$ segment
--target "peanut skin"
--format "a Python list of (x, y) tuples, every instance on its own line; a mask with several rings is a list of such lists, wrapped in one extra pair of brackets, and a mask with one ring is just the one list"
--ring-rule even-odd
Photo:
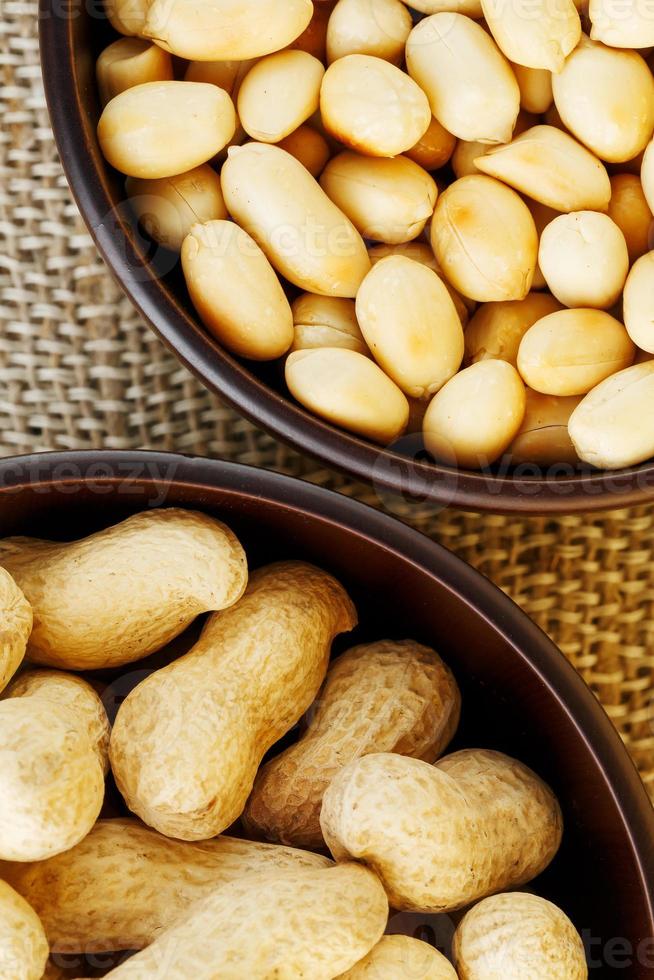
[(134, 689), (119, 710), (113, 730), (110, 751), (112, 768), (119, 788), (131, 810), (162, 833), (185, 840), (199, 840), (218, 835), (242, 813), (264, 753), (294, 725), (311, 704), (326, 674), (332, 638), (356, 625), (356, 612), (344, 589), (330, 575), (310, 565), (291, 561), (267, 566), (254, 573), (244, 597), (231, 609), (210, 617), (196, 645), (185, 656), (153, 674)]
[(36, 914), (26, 901), (7, 884), (0, 880), (0, 977), (10, 980), (40, 980), (45, 971), (49, 953), (47, 940), (42, 926)]
[(295, 980), (306, 977), (312, 980), (332, 980), (362, 958), (380, 939), (387, 921), (388, 905), (384, 891), (376, 876), (362, 866), (350, 863), (327, 869), (301, 869), (252, 874), (219, 888), (208, 897), (195, 905), (187, 917), (174, 926), (148, 947), (108, 974), (114, 980), (158, 980), (165, 975), (166, 980), (273, 980)]
[(233, 533), (221, 522), (200, 513), (173, 508), (139, 513), (115, 526), (69, 544), (21, 537), (0, 540), (0, 564), (13, 576), (34, 609), (34, 625), (26, 655), (35, 663), (75, 670), (113, 667), (135, 661), (157, 650), (181, 633), (199, 613), (226, 608), (238, 599), (246, 586), (247, 570), (244, 552)]
[(0, 566), (0, 692), (4, 689), (24, 658), (32, 626), (33, 616), (31, 607), (21, 590), (7, 571)]
[(385, 935), (369, 954), (365, 957), (350, 970), (343, 974), (339, 980), (457, 980), (457, 975), (448, 960), (437, 950), (425, 942), (403, 935)]
[(319, 848), (324, 846), (320, 823), (320, 810), (324, 793), (334, 775), (349, 761), (372, 752), (394, 752), (432, 762), (441, 754), (454, 734), (460, 714), (460, 694), (452, 674), (434, 650), (410, 640), (385, 640), (353, 648), (334, 661), (314, 707), (307, 731), (300, 741), (267, 763), (259, 772), (244, 815), (245, 826), (268, 839), (300, 847)]
[(75, 848), (48, 860), (31, 864), (0, 863), (0, 876), (31, 904), (41, 919), (52, 951), (61, 953), (102, 952), (107, 950), (140, 949), (148, 945), (188, 911), (193, 903), (205, 897), (219, 886), (258, 871), (329, 867), (331, 863), (327, 858), (306, 851), (222, 836), (205, 842), (186, 843), (166, 838), (134, 819), (121, 818), (100, 821)]
[(495, 896), (485, 899), (468, 912), (459, 924), (454, 937), (453, 952), (460, 980), (587, 980), (588, 972), (583, 942), (572, 923), (560, 908), (540, 897), (525, 893), (514, 892)]
[(548, 865), (557, 852), (562, 834), (562, 819), (559, 805), (550, 789), (524, 764), (492, 750), (466, 749), (445, 757), (434, 765), (395, 754), (371, 754), (348, 765), (337, 774), (324, 794), (321, 821), (324, 838), (336, 860), (360, 860), (377, 872), (385, 886), (393, 909), (436, 913), (455, 910), (485, 896), (530, 882)]
[(91, 830), (100, 811), (104, 797), (104, 779), (108, 767), (107, 756), (109, 725), (102, 703), (90, 684), (78, 677), (43, 670), (24, 674), (8, 687), (0, 704), (0, 859), (12, 861), (39, 861), (72, 848)]

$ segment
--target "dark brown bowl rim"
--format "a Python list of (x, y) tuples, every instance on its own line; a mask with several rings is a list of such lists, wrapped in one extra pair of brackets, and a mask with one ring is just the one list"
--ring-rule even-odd
[(86, 482), (109, 485), (124, 481), (127, 473), (137, 486), (155, 487), (156, 473), (175, 473), (172, 483), (211, 492), (217, 490), (267, 500), (301, 515), (315, 516), (346, 529), (351, 534), (410, 562), (480, 615), (532, 670), (570, 719), (580, 739), (593, 755), (618, 808), (640, 876), (640, 884), (654, 933), (654, 810), (630, 756), (604, 709), (576, 671), (546, 634), (500, 589), (453, 553), (400, 521), (354, 499), (301, 480), (243, 464), (168, 453), (111, 450), (46, 453), (0, 459), (0, 508), (8, 496), (29, 488), (67, 491)]
[(654, 462), (613, 472), (598, 471), (540, 477), (460, 471), (383, 449), (326, 423), (251, 374), (246, 366), (227, 353), (191, 318), (172, 293), (151, 271), (135, 282), (132, 273), (137, 268), (143, 272), (144, 257), (127, 221), (116, 212), (84, 107), (74, 55), (74, 18), (83, 16), (80, 0), (40, 0), (40, 47), (46, 97), (59, 154), (75, 200), (102, 256), (138, 311), (164, 343), (201, 382), (254, 423), (260, 425), (287, 444), (332, 467), (375, 486), (379, 490), (430, 503), (500, 513), (571, 513), (613, 509), (642, 503), (654, 497)]

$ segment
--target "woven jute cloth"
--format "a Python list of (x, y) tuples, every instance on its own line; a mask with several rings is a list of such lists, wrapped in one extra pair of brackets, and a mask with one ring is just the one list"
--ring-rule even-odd
[(619, 730), (654, 796), (654, 516), (651, 508), (642, 508), (593, 517), (511, 518), (444, 511), (383, 499), (374, 491), (328, 471), (284, 447), (240, 417), (201, 387), (160, 345), (108, 274), (75, 208), (59, 164), (44, 102), (39, 63), (36, 4), (28, 0), (4, 0), (0, 25), (0, 442), (0, 455), (20, 454), (43, 450), (104, 448), (175, 450), (231, 459), (293, 474), (385, 508), (462, 556), (506, 591), (551, 636), (593, 689)]

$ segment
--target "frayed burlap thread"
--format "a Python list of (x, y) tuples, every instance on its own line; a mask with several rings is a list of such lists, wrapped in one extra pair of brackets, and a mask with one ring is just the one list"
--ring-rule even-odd
[(175, 450), (227, 458), (297, 475), (386, 509), (452, 549), (506, 591), (555, 641), (593, 689), (615, 723), (654, 796), (654, 510), (643, 508), (590, 517), (512, 518), (443, 511), (380, 499), (371, 489), (334, 474), (278, 444), (211, 396), (167, 353), (131, 307), (104, 267), (76, 210), (60, 168), (45, 107), (39, 67), (36, 4), (31, 0), (6, 0), (0, 22), (0, 416), (0, 452), (4, 455), (50, 450), (106, 448)]

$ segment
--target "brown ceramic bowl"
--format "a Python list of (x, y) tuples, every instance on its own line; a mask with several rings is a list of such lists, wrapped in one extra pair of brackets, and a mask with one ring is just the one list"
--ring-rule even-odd
[(615, 508), (654, 498), (654, 463), (610, 473), (592, 470), (578, 472), (565, 465), (542, 471), (537, 467), (521, 467), (513, 471), (501, 465), (481, 474), (435, 464), (425, 456), (418, 436), (406, 437), (386, 450), (318, 419), (296, 403), (286, 390), (279, 364), (258, 365), (236, 359), (206, 333), (189, 303), (176, 256), (161, 249), (153, 256), (152, 246), (133, 227), (129, 207), (124, 204), (124, 178), (111, 169), (101, 156), (94, 132), (99, 114), (93, 63), (99, 51), (115, 37), (101, 13), (101, 1), (83, 4), (76, 0), (40, 0), (42, 62), (48, 103), (58, 147), (71, 188), (87, 224), (108, 265), (137, 308), (168, 347), (206, 385), (243, 414), (284, 441), (328, 465), (407, 498), (498, 512), (568, 512)]
[[(199, 509), (228, 521), (242, 539), (252, 565), (282, 558), (307, 558), (334, 573), (350, 591), (360, 612), (360, 626), (345, 644), (382, 637), (412, 637), (434, 646), (453, 668), (463, 692), (463, 719), (453, 747), (480, 746), (501, 750), (520, 758), (549, 780), (561, 801), (566, 826), (562, 851), (533, 887), (569, 912), (587, 942), (592, 977), (619, 976), (645, 980), (654, 968), (654, 855), (654, 812), (624, 746), (598, 702), (554, 645), (503, 593), (454, 555), (408, 527), (351, 499), (297, 480), (235, 464), (163, 454), (105, 452), (49, 454), (0, 461), (0, 535), (23, 534), (69, 539), (103, 528), (140, 509), (173, 505)], [(449, 919), (403, 915), (393, 920), (393, 927), (447, 943)], [(130, 686), (130, 673), (142, 677), (143, 664), (126, 668), (123, 689)]]

